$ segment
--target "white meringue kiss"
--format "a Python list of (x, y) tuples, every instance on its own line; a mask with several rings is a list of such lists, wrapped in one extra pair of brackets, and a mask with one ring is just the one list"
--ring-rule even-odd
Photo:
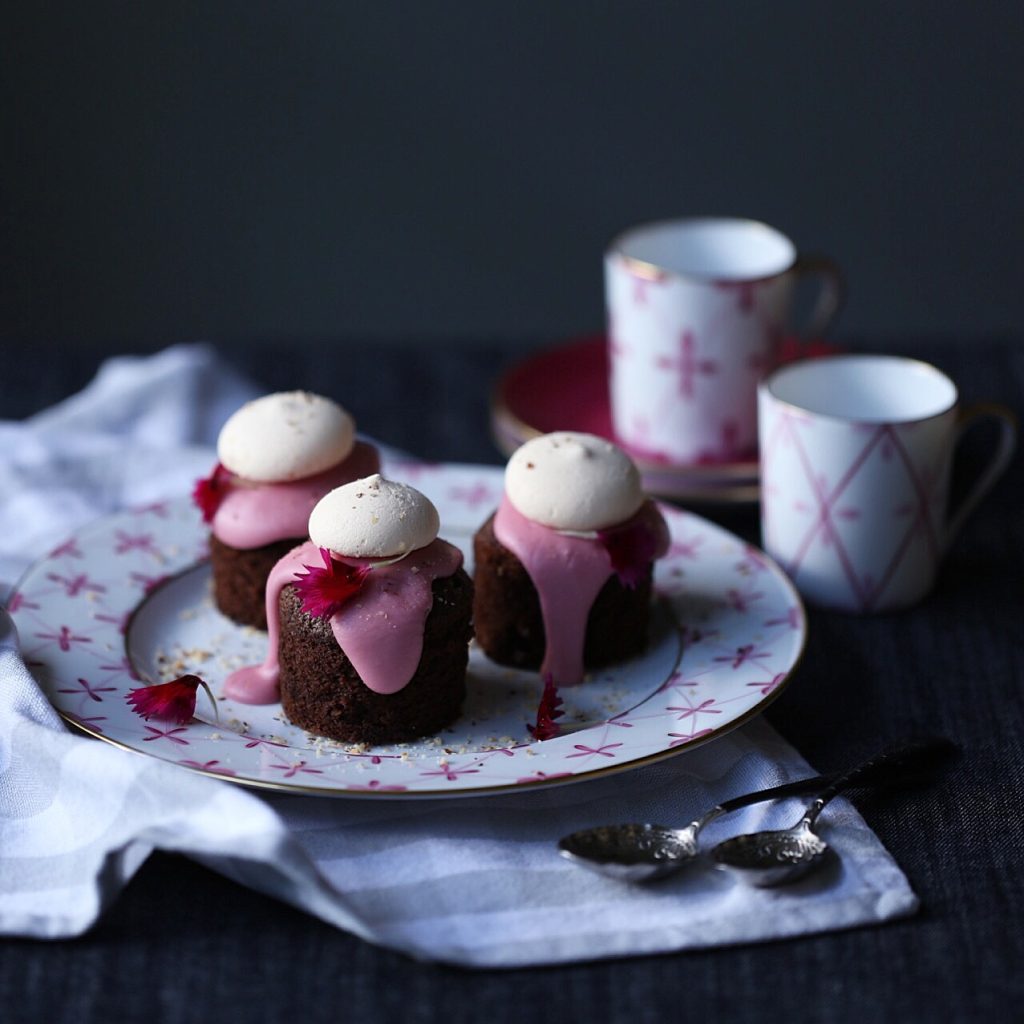
[(309, 518), (309, 536), (314, 544), (344, 558), (392, 558), (426, 546), (437, 537), (440, 524), (437, 509), (424, 495), (409, 485), (386, 480), (377, 473), (335, 489), (321, 499), (314, 508)]
[(241, 407), (225, 422), (218, 439), (218, 456), (221, 463), (234, 474), (258, 483), (285, 482), (315, 475), (339, 463), (349, 455), (355, 443), (355, 426), (352, 417), (332, 400), (308, 392), (294, 391), (266, 395)]
[(537, 437), (523, 444), (510, 458), (505, 472), (505, 488), (510, 501), (520, 513), (537, 523), (564, 531), (594, 531), (623, 522), (636, 513), (645, 500), (639, 473), (629, 456), (611, 442), (590, 434), (571, 432), (558, 432)]

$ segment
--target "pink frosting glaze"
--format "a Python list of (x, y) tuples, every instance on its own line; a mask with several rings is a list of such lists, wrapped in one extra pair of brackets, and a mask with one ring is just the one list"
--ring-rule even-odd
[(379, 471), (379, 457), (375, 446), (358, 441), (349, 456), (335, 466), (316, 475), (282, 483), (262, 484), (245, 481), (233, 476), (212, 520), (212, 532), (220, 541), (237, 549), (253, 549), (277, 541), (306, 536), (310, 513), (320, 499), (335, 488)]
[[(556, 685), (572, 685), (582, 681), (584, 674), (583, 653), (588, 615), (596, 598), (613, 571), (609, 553), (597, 539), (568, 535), (528, 519), (513, 506), (506, 494), (495, 515), (494, 530), (497, 540), (520, 560), (537, 590), (545, 630), (546, 648), (540, 671), (542, 675), (551, 674)], [(647, 501), (629, 522), (642, 519), (644, 527), (653, 533), (657, 540), (656, 557), (660, 557), (667, 551), (669, 539), (667, 527), (654, 502)]]
[[(411, 679), (421, 658), (425, 622), (432, 606), (432, 585), (435, 579), (451, 576), (462, 566), (462, 553), (448, 542), (439, 539), (391, 564), (371, 570), (358, 594), (329, 619), (334, 636), (367, 687), (380, 695), (400, 691)], [(305, 566), (322, 566), (319, 550), (312, 542), (305, 542), (279, 560), (267, 578), (266, 603), (268, 626), (268, 653), (263, 665), (243, 667), (229, 675), (224, 692), (229, 699), (248, 704), (267, 704), (279, 701), (279, 596), (284, 586), (293, 582)]]

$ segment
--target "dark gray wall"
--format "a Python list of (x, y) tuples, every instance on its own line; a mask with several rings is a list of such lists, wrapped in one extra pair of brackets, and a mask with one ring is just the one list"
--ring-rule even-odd
[(847, 269), (850, 298), (839, 330), (846, 335), (1016, 331), (1024, 324), (1021, 72), (1024, 17), (1019, 3), (705, 3), (579, 2), (231, 3), (25, 4), (5, 18), (0, 54), (3, 111), (0, 335), (9, 338), (117, 339), (137, 345), (196, 338), (557, 337), (602, 325), (601, 252), (614, 233), (636, 221), (687, 213), (726, 212), (768, 219), (803, 248), (831, 252)]

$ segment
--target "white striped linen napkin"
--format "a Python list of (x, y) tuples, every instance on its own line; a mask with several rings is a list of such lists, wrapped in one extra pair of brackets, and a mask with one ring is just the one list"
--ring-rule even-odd
[[(19, 657), (9, 619), (0, 613), (0, 933), (56, 939), (86, 931), (155, 848), (183, 852), (231, 878), (296, 906), (370, 941), (422, 958), (480, 967), (513, 967), (767, 940), (876, 922), (913, 912), (918, 904), (904, 876), (849, 803), (836, 801), (822, 822), (841, 859), (830, 870), (785, 891), (751, 891), (702, 865), (652, 887), (636, 887), (587, 874), (557, 857), (553, 842), (565, 832), (610, 820), (684, 822), (724, 798), (810, 773), (808, 766), (765, 722), (756, 722), (686, 756), (620, 775), (557, 789), (453, 800), (382, 801), (280, 796), (266, 797), (71, 733), (52, 710)], [(253, 391), (203, 346), (180, 346), (148, 359), (113, 359), (83, 393), (27, 422), (0, 425), (0, 601), (32, 556), (96, 515), (182, 493), (212, 462), (211, 442), (221, 421)], [(790, 821), (799, 806), (791, 802), (748, 809), (728, 819), (730, 832)]]

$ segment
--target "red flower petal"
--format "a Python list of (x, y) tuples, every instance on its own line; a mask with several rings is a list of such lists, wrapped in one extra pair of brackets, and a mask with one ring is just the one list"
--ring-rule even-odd
[(303, 565), (308, 572), (295, 574), (295, 586), (301, 598), (303, 611), (315, 617), (330, 618), (350, 599), (358, 593), (370, 571), (370, 566), (352, 566), (334, 560), (327, 549), (321, 548), (320, 552), (325, 567)]
[(553, 681), (552, 673), (546, 673), (544, 677), (544, 690), (538, 706), (536, 725), (527, 724), (527, 729), (533, 738), (539, 740), (546, 740), (560, 735), (561, 729), (555, 720), (563, 716), (564, 712), (561, 708), (563, 702)]
[(166, 683), (136, 688), (129, 691), (125, 696), (133, 711), (148, 721), (151, 717), (161, 721), (170, 721), (180, 725), (189, 722), (194, 716), (198, 687), (202, 686), (213, 704), (216, 712), (217, 708), (216, 701), (207, 683), (196, 675), (186, 675)]
[(195, 505), (201, 510), (203, 521), (207, 523), (211, 522), (227, 490), (227, 485), (232, 475), (222, 464), (218, 462), (208, 477), (197, 481), (192, 492), (192, 498)]
[(623, 586), (633, 589), (640, 583), (653, 560), (658, 554), (659, 543), (658, 538), (643, 520), (635, 518), (623, 525), (604, 530), (597, 531), (597, 539), (605, 548), (609, 555), (613, 569)]

